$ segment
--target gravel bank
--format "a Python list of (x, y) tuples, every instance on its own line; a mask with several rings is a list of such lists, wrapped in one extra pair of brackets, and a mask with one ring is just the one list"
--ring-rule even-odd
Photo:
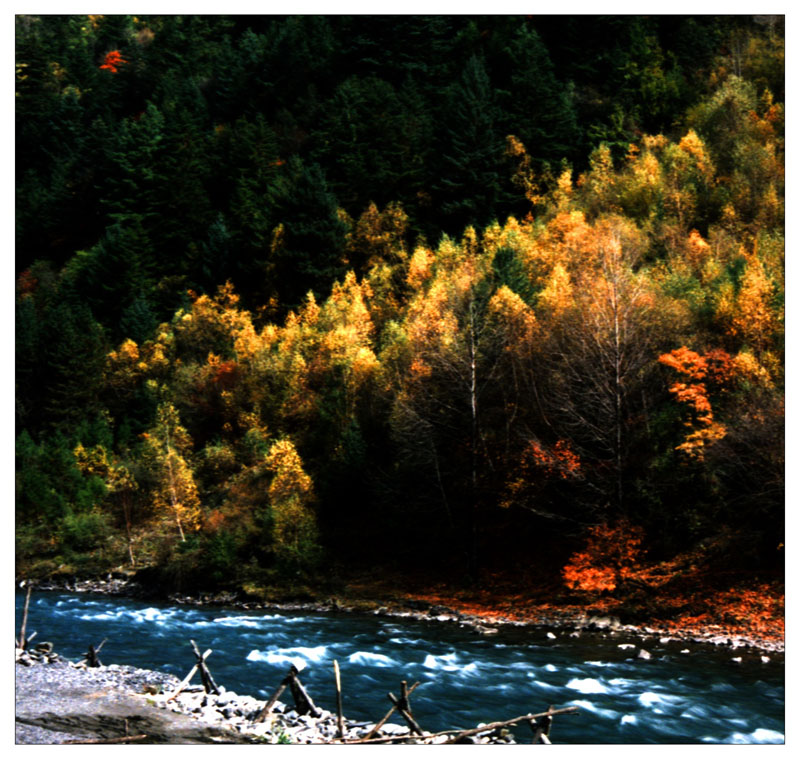
[(62, 743), (72, 741), (121, 738), (126, 735), (147, 734), (149, 743), (218, 743), (242, 742), (234, 733), (219, 726), (205, 725), (183, 715), (153, 708), (153, 696), (146, 691), (174, 688), (178, 681), (173, 676), (127, 666), (112, 665), (90, 669), (80, 669), (61, 658), (55, 662), (26, 665), (16, 663), (15, 670), (16, 721), (16, 743), (21, 744)]
[[(59, 744), (84, 741), (114, 740), (127, 736), (147, 736), (136, 743), (197, 744), (264, 743), (313, 744), (329, 743), (339, 738), (336, 714), (318, 708), (318, 715), (302, 714), (278, 700), (265, 721), (256, 721), (266, 702), (246, 695), (240, 695), (222, 688), (219, 695), (205, 693), (200, 685), (189, 686), (175, 698), (170, 698), (179, 682), (174, 676), (128, 666), (112, 665), (88, 669), (78, 668), (73, 663), (61, 659), (48, 663), (16, 664), (16, 744)], [(417, 743), (444, 743), (450, 735), (411, 737), (407, 726), (387, 722), (375, 734), (376, 739), (391, 738)], [(466, 743), (507, 744), (515, 742), (508, 730), (494, 730), (461, 739)], [(344, 741), (356, 741), (365, 738), (375, 727), (374, 723), (345, 720), (343, 724)]]

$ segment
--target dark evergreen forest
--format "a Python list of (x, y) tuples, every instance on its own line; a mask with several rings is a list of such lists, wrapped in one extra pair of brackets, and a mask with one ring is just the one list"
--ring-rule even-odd
[(408, 566), (475, 584), (488, 572), (551, 574), (576, 592), (605, 592), (623, 584), (654, 581), (644, 570), (692, 553), (715, 567), (758, 574), (781, 571), (784, 536), (784, 17), (764, 16), (19, 16), (16, 22), (16, 546), (18, 571), (38, 575), (147, 567), (171, 587), (326, 581), (338, 571), (392, 572)]

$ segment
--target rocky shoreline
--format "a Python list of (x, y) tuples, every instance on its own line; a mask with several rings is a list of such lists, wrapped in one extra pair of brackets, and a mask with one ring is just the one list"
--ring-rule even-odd
[[(184, 689), (176, 698), (170, 698), (179, 681), (171, 675), (114, 664), (94, 668), (64, 660), (45, 642), (24, 651), (17, 649), (16, 678), (16, 740), (21, 744), (118, 741), (128, 735), (146, 743), (329, 743), (338, 740), (337, 716), (323, 709), (316, 718), (278, 701), (266, 721), (255, 721), (266, 702), (220, 688), (221, 694), (207, 693), (199, 684)], [(648, 646), (671, 643), (689, 654), (689, 645), (727, 647), (737, 662), (744, 656), (768, 662), (771, 654), (783, 655), (782, 643), (721, 635), (678, 634), (645, 626), (623, 625), (616, 617), (559, 614), (555, 612), (534, 621), (509, 620), (498, 617), (465, 614), (444, 606), (413, 599), (389, 605), (372, 602), (349, 606), (335, 599), (319, 602), (264, 603), (226, 593), (195, 596), (171, 595), (165, 601), (180, 605), (233, 607), (245, 610), (292, 613), (359, 613), (468, 627), (479, 635), (492, 636), (507, 628), (528, 628), (550, 638), (592, 635), (624, 641), (619, 647), (639, 647), (638, 658), (649, 658)], [(143, 588), (123, 576), (102, 579), (36, 584), (36, 592), (49, 591), (96, 593), (126, 597), (148, 597)], [(443, 743), (452, 736), (412, 737), (406, 724), (386, 723), (374, 737), (401, 742)], [(464, 738), (463, 742), (503, 744), (516, 742), (509, 731), (499, 729)], [(344, 721), (344, 741), (363, 740), (374, 727), (374, 723)]]
[[(754, 635), (731, 634), (723, 629), (715, 630), (670, 629), (654, 625), (638, 624), (624, 624), (615, 615), (575, 613), (551, 609), (533, 619), (517, 620), (495, 615), (466, 614), (447, 606), (416, 599), (383, 603), (379, 600), (367, 599), (349, 604), (334, 598), (323, 601), (265, 602), (240, 597), (237, 593), (221, 592), (194, 595), (172, 594), (161, 600), (181, 605), (204, 606), (227, 606), (248, 610), (262, 610), (272, 612), (343, 613), (370, 613), (375, 615), (466, 626), (483, 635), (492, 635), (504, 628), (529, 628), (551, 630), (574, 637), (580, 637), (583, 633), (634, 637), (645, 645), (649, 642), (665, 643), (678, 642), (690, 645), (707, 645), (730, 649), (738, 653), (747, 652), (755, 656), (785, 653), (785, 641), (764, 639)], [(128, 597), (150, 597), (140, 585), (124, 576), (109, 575), (104, 579), (39, 582), (36, 590), (98, 593)]]
[[(363, 740), (372, 733), (374, 742), (400, 742), (408, 744), (434, 744), (447, 742), (453, 735), (433, 734), (412, 735), (407, 726), (386, 721), (377, 731), (375, 723), (344, 719), (340, 736), (337, 716), (325, 709), (317, 709), (317, 715), (303, 714), (278, 699), (264, 720), (258, 719), (267, 702), (220, 688), (220, 694), (206, 693), (202, 685), (189, 686), (174, 696), (180, 682), (174, 676), (128, 666), (112, 665), (90, 668), (52, 655), (47, 658), (32, 657), (18, 650), (16, 669), (16, 744), (111, 743), (202, 744), (328, 744)], [(516, 742), (508, 729), (488, 728), (482, 732), (460, 738), (459, 743), (484, 744), (512, 744)]]

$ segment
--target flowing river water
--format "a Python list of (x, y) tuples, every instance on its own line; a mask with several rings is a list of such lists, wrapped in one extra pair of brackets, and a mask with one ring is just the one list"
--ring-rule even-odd
[[(399, 695), (400, 681), (421, 682), (410, 698), (415, 718), (426, 731), (461, 728), (556, 707), (577, 705), (580, 714), (555, 717), (552, 733), (554, 743), (784, 743), (784, 656), (771, 654), (768, 663), (752, 651), (741, 652), (689, 643), (649, 641), (587, 634), (572, 639), (565, 631), (517, 627), (486, 638), (457, 624), (340, 613), (285, 613), (159, 604), (108, 596), (49, 592), (33, 594), (26, 630), (39, 632), (36, 643), (47, 639), (64, 658), (80, 660), (89, 646), (108, 639), (99, 655), (104, 664), (125, 664), (168, 672), (182, 678), (195, 662), (188, 640), (194, 639), (201, 650), (214, 649), (207, 663), (216, 681), (228, 690), (265, 699), (271, 695), (293, 662), (302, 670), (300, 677), (316, 704), (335, 711), (333, 660), (339, 660), (345, 716), (375, 722), (389, 709), (388, 692)], [(528, 727), (513, 729), (519, 742), (529, 742)], [(17, 593), (17, 631), (25, 598)], [(651, 654), (650, 660), (636, 657), (642, 646)]]

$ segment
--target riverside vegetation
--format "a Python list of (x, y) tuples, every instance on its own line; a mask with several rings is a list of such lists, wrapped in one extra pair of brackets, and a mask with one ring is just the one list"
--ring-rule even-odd
[(766, 638), (783, 636), (784, 407), (784, 18), (773, 16), (520, 16), (16, 16), (16, 555), (18, 577), (89, 576), (124, 570), (162, 593), (235, 590), (260, 598), (408, 595), (492, 614), (534, 616), (542, 609), (584, 608), (686, 628), (748, 629)]

